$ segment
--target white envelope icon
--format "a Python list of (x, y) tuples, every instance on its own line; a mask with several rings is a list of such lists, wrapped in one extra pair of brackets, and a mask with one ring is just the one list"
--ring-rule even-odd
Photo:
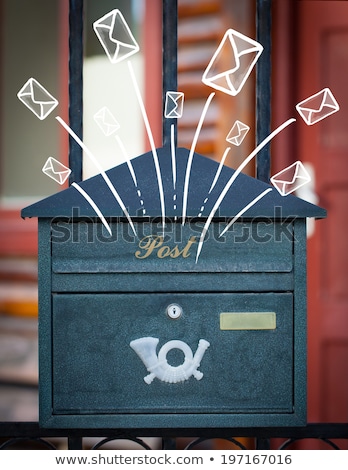
[(17, 97), (41, 120), (45, 119), (53, 110), (58, 104), (58, 102), (38, 81), (31, 77), (24, 85), (21, 89), (17, 94)]
[(242, 142), (250, 129), (250, 127), (238, 120), (237, 119), (226, 138), (226, 141), (234, 145), (239, 146)]
[(295, 191), (304, 185), (310, 182), (311, 178), (309, 174), (302, 163), (303, 162), (297, 161), (288, 167), (282, 170), (270, 178), (270, 180), (274, 186), (282, 196), (286, 196), (291, 193)]
[(93, 23), (93, 27), (96, 34), (108, 57), (113, 64), (117, 63), (138, 52), (140, 48), (132, 34), (129, 27), (120, 11), (118, 9), (114, 9)]
[(181, 92), (169, 91), (166, 93), (165, 110), (165, 118), (181, 118), (183, 114), (184, 93)]
[(42, 169), (43, 173), (45, 174), (57, 182), (61, 185), (65, 183), (71, 172), (71, 170), (67, 167), (52, 157), (49, 157), (44, 165)]
[(330, 115), (336, 112), (340, 109), (338, 104), (331, 91), (329, 88), (325, 88), (322, 90), (296, 105), (297, 110), (308, 126), (316, 123)]
[(236, 96), (241, 90), (252, 71), (252, 70), (263, 50), (263, 46), (256, 41), (230, 28), (226, 32), (221, 42), (213, 56), (204, 73), (202, 79), (203, 83), (213, 88), (233, 96)]
[(103, 107), (94, 115), (94, 119), (104, 134), (106, 136), (110, 136), (120, 128), (119, 124), (107, 107)]

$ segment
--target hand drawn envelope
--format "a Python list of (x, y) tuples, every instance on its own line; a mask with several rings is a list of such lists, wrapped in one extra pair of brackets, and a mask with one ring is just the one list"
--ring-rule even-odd
[(295, 191), (304, 185), (310, 182), (311, 178), (309, 174), (302, 163), (303, 162), (297, 161), (288, 167), (282, 170), (269, 179), (274, 186), (282, 196), (286, 196), (291, 193)]
[(169, 91), (166, 93), (165, 110), (165, 118), (181, 118), (183, 114), (184, 93), (181, 92)]
[(132, 34), (129, 27), (120, 11), (118, 9), (114, 9), (93, 23), (93, 28), (110, 61), (114, 64), (119, 62), (138, 52), (140, 48)]
[(205, 71), (202, 78), (202, 82), (207, 85), (218, 90), (233, 96), (236, 96), (241, 90), (252, 71), (252, 70), (263, 50), (263, 45), (232, 29), (228, 29)]
[(308, 126), (316, 123), (330, 115), (336, 112), (340, 109), (338, 104), (331, 91), (329, 88), (324, 88), (324, 89), (301, 102), (296, 105), (297, 110)]
[(17, 97), (41, 120), (45, 119), (53, 110), (58, 104), (58, 102), (38, 81), (33, 78), (30, 78), (21, 89), (17, 94)]
[(71, 170), (67, 167), (52, 157), (49, 157), (44, 165), (42, 169), (43, 173), (45, 174), (57, 182), (61, 185), (65, 183), (71, 172)]
[(107, 107), (103, 107), (94, 115), (94, 119), (104, 134), (106, 136), (110, 136), (120, 128), (119, 124)]
[(242, 142), (250, 129), (250, 127), (238, 120), (237, 119), (226, 138), (226, 141), (234, 145), (239, 146)]

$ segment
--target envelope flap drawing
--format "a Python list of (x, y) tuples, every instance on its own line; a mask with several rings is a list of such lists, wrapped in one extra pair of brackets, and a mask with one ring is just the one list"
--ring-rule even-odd
[(45, 163), (42, 169), (43, 173), (45, 174), (57, 182), (61, 185), (65, 183), (71, 172), (71, 170), (53, 157), (49, 157)]
[(226, 138), (226, 141), (238, 146), (241, 144), (249, 130), (251, 128), (242, 122), (237, 120), (232, 127), (229, 133)]
[(166, 93), (165, 110), (165, 117), (168, 118), (178, 118), (182, 117), (183, 111), (184, 95), (185, 94), (181, 92), (169, 91)]
[(180, 102), (184, 95), (182, 92), (167, 92), (167, 95), (166, 95), (168, 99), (173, 101), (173, 103), (178, 104), (178, 102)]
[(229, 30), (229, 37), (236, 57), (239, 58), (243, 55), (252, 52), (257, 52), (263, 49), (261, 45), (256, 41), (238, 32), (233, 30)]
[(103, 107), (94, 115), (94, 119), (102, 131), (106, 136), (110, 136), (111, 135), (120, 128), (120, 126), (118, 122), (114, 117), (113, 115), (107, 107)]
[(105, 15), (93, 23), (93, 27), (96, 34), (110, 61), (115, 64), (138, 52), (140, 48), (135, 39), (128, 25), (121, 12), (117, 9), (115, 9)]
[(285, 169), (277, 175), (273, 176), (273, 181), (279, 182), (280, 183), (293, 184), (296, 179), (298, 171), (297, 165), (296, 164)]
[(254, 66), (263, 50), (263, 46), (256, 41), (232, 29), (228, 29), (223, 38), (205, 71), (202, 78), (202, 82), (211, 87), (217, 89), (233, 96), (237, 95), (241, 90), (252, 71)]
[(248, 131), (250, 129), (247, 125), (240, 121), (236, 121), (236, 125), (239, 132), (244, 131)]
[(45, 119), (53, 110), (58, 104), (58, 102), (38, 81), (31, 77), (24, 85), (18, 93), (17, 97), (41, 120)]
[(297, 110), (307, 125), (312, 125), (334, 113), (339, 110), (339, 106), (330, 89), (325, 87), (324, 89), (304, 100), (296, 105)]
[(271, 177), (271, 182), (281, 195), (285, 196), (295, 191), (305, 184), (309, 183), (312, 179), (303, 164), (299, 160)]
[(312, 112), (317, 112), (321, 110), (325, 103), (324, 94), (326, 94), (326, 90), (325, 92), (320, 92), (305, 100), (297, 105), (303, 110), (306, 110)]

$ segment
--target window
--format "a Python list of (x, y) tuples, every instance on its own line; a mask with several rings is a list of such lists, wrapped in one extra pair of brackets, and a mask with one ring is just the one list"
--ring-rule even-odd
[[(145, 151), (144, 146), (143, 125), (139, 107), (128, 67), (128, 60), (115, 64), (111, 64), (102, 47), (93, 29), (93, 23), (115, 9), (120, 10), (140, 48), (139, 52), (129, 57), (138, 86), (143, 97), (144, 93), (143, 65), (144, 51), (142, 36), (142, 26), (144, 10), (144, 0), (104, 0), (96, 2), (92, 0), (85, 0), (85, 14), (84, 27), (85, 35), (83, 77), (83, 139), (85, 144), (93, 153), (102, 167), (106, 169), (111, 168), (125, 161), (124, 151), (128, 157), (132, 158), (139, 155)], [(106, 137), (98, 127), (94, 120), (94, 115), (105, 106), (109, 110), (120, 126), (116, 133)], [(83, 159), (83, 179), (98, 173), (98, 168), (87, 158)]]
[(28, 2), (17, 0), (2, 0), (1, 26), (3, 38), (1, 56), (2, 66), (1, 107), (2, 111), (1, 126), (1, 196), (3, 205), (16, 205), (17, 201), (43, 197), (57, 190), (56, 186), (41, 173), (42, 166), (50, 155), (60, 158), (62, 151), (60, 140), (60, 131), (53, 116), (43, 121), (38, 120), (17, 98), (17, 93), (29, 78), (34, 77), (41, 83), (59, 100), (61, 105), (58, 112), (62, 112), (63, 74), (61, 56), (61, 19), (63, 1), (55, 0), (48, 2), (44, 0), (35, 0)]
[(24, 223), (20, 220), (19, 211), (25, 205), (57, 191), (57, 184), (45, 176), (41, 170), (48, 157), (53, 156), (58, 159), (66, 158), (67, 150), (67, 141), (52, 116), (43, 121), (38, 120), (17, 98), (17, 93), (29, 78), (33, 77), (43, 84), (60, 102), (58, 113), (65, 113), (67, 106), (67, 36), (68, 0), (33, 0), (29, 2), (18, 0), (1, 0), (0, 5), (1, 11), (0, 20), (2, 39), (0, 52), (1, 68), (1, 83), (0, 100), (1, 112), (0, 131), (1, 135), (0, 160), (0, 208), (1, 212), (0, 233), (0, 251), (4, 254), (34, 253), (35, 246), (34, 222)]

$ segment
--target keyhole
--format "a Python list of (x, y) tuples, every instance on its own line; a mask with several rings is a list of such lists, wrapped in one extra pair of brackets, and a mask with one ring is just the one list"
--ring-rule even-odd
[(172, 319), (177, 319), (181, 317), (182, 313), (183, 312), (181, 307), (177, 304), (170, 304), (167, 308), (167, 315)]

